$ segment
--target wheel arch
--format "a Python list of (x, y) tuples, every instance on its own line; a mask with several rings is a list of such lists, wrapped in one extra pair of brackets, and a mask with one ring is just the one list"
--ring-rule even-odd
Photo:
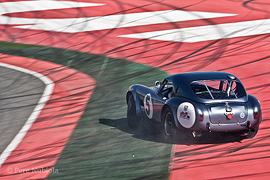
[[(246, 103), (248, 111), (248, 117), (251, 122), (252, 126), (256, 127), (259, 126), (259, 125), (262, 121), (262, 113), (261, 106), (259, 101), (255, 96), (249, 95), (248, 96), (248, 102)], [(259, 118), (257, 119), (253, 119), (254, 113), (257, 112), (259, 113)]]
[(170, 108), (168, 109), (170, 109), (173, 116), (175, 126), (178, 128), (182, 128), (182, 127), (178, 121), (177, 118), (177, 112), (176, 114), (177, 111), (172, 105), (167, 103), (167, 104), (164, 105), (161, 112), (161, 117), (162, 119), (164, 112), (165, 114), (166, 109)]
[[(129, 90), (126, 94), (126, 104), (128, 104), (128, 101), (131, 95), (132, 96), (134, 97), (132, 92), (130, 91)], [(134, 98), (134, 100), (135, 100), (135, 99)]]

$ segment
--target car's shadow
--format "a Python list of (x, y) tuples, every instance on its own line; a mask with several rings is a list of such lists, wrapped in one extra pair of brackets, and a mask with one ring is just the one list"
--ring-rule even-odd
[(191, 133), (190, 131), (179, 131), (178, 133), (178, 137), (174, 140), (166, 140), (162, 137), (161, 128), (160, 124), (149, 121), (142, 121), (140, 124), (140, 128), (139, 128), (135, 130), (131, 129), (127, 124), (127, 119), (125, 118), (122, 118), (118, 119), (99, 119), (99, 123), (116, 128), (123, 132), (131, 134), (135, 138), (144, 140), (149, 141), (162, 143), (179, 144), (191, 145), (194, 144), (217, 144), (235, 142), (240, 142), (243, 138), (239, 134), (217, 133), (212, 133), (214, 132), (204, 134), (199, 138), (194, 138)]

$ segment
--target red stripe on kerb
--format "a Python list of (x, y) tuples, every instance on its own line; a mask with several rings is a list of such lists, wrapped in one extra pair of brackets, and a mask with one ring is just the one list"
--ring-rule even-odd
[[(70, 137), (80, 118), (83, 113), (95, 86), (95, 80), (87, 75), (70, 68), (49, 62), (16, 56), (2, 55), (0, 61), (0, 62), (20, 67), (41, 73), (51, 79), (55, 84), (53, 92), (49, 100), (32, 126), (29, 130), (24, 138), (14, 151), (10, 155), (0, 169), (0, 175), (1, 179), (41, 179), (46, 178), (49, 174), (51, 169), (56, 162)], [(18, 173), (19, 170), (26, 171), (23, 173)]]

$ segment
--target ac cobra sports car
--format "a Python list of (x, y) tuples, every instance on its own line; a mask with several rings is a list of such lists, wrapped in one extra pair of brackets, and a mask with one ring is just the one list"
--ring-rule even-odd
[(219, 132), (223, 133), (232, 132), (236, 132), (243, 136), (251, 138), (255, 136), (259, 128), (259, 125), (262, 119), (261, 107), (259, 102), (253, 95), (248, 95), (242, 83), (238, 78), (231, 74), (223, 72), (191, 72), (187, 73), (176, 74), (165, 78), (163, 82), (156, 81), (155, 86), (151, 87), (136, 84), (129, 87), (126, 96), (127, 106), (127, 122), (130, 128), (136, 129), (140, 125), (140, 121), (147, 119), (161, 123), (162, 136), (166, 139), (175, 138), (183, 130), (190, 132), (195, 137), (200, 137), (203, 133), (214, 132)]

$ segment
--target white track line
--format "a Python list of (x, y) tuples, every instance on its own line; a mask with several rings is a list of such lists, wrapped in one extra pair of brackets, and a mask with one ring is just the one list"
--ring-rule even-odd
[(6, 160), (12, 152), (17, 147), (24, 137), (30, 128), (37, 118), (49, 99), (53, 91), (54, 87), (54, 83), (52, 80), (45, 76), (37, 72), (32, 71), (30, 70), (15, 66), (3, 63), (0, 63), (0, 66), (11, 69), (23, 72), (24, 73), (34, 76), (39, 79), (45, 84), (45, 88), (41, 97), (37, 105), (30, 116), (29, 117), (22, 128), (2, 153), (0, 156), (0, 168), (2, 165)]

